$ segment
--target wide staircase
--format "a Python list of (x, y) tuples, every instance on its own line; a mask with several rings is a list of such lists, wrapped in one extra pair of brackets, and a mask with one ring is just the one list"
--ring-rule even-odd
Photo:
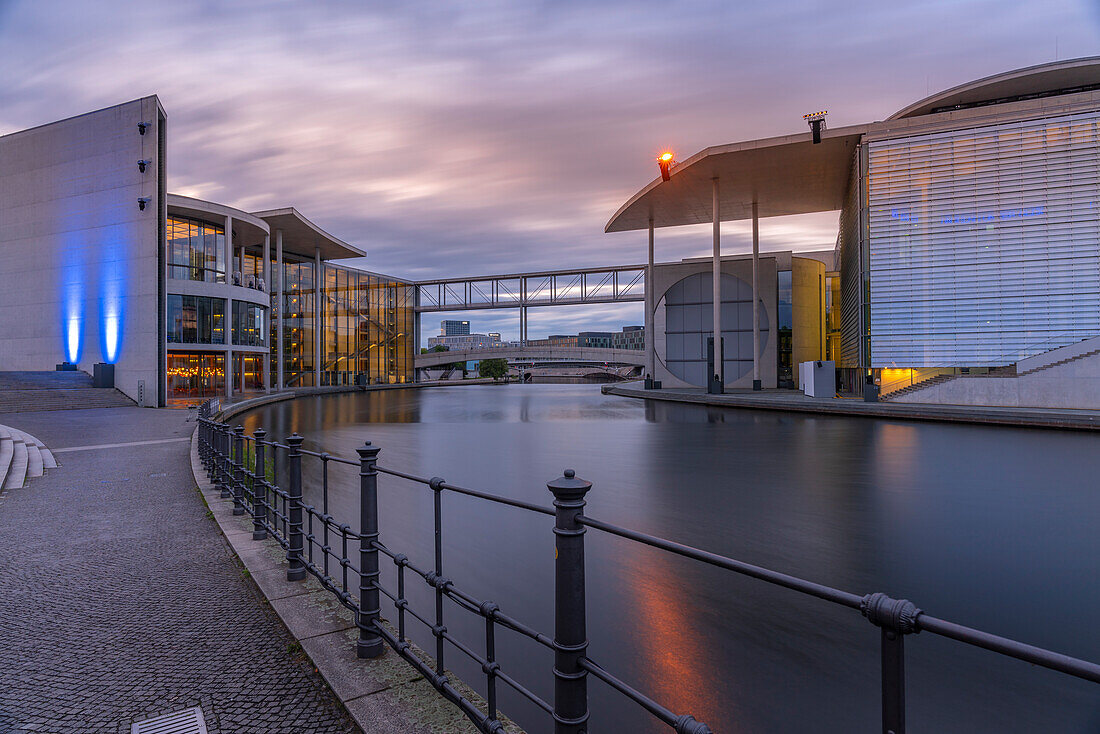
[(33, 411), (59, 410), (112, 407), (133, 407), (135, 403), (115, 388), (93, 388), (92, 377), (86, 373), (77, 371), (56, 371), (52, 372), (0, 372), (0, 414)]
[(42, 476), (46, 470), (57, 467), (57, 463), (48, 448), (39, 440), (27, 433), (8, 426), (0, 425), (0, 490), (17, 489), (23, 487), (27, 479)]

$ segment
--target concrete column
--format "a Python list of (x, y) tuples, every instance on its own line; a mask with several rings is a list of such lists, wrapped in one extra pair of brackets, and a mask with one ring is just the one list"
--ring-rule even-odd
[[(721, 348), (721, 277), (719, 180), (716, 176), (712, 181), (712, 229), (713, 249), (712, 282), (713, 331), (715, 355), (715, 370), (724, 390), (724, 354)], [(711, 375), (707, 377), (709, 385)]]
[(225, 300), (226, 317), (225, 330), (225, 337), (227, 348), (225, 357), (226, 361), (225, 369), (226, 381), (226, 397), (231, 398), (233, 394), (233, 376), (234, 378), (233, 361), (234, 353), (232, 347), (232, 332), (233, 324), (232, 301), (231, 297)]
[(654, 264), (654, 222), (651, 216), (648, 223), (648, 253), (647, 268), (645, 276), (645, 317), (644, 321), (646, 353), (646, 376), (651, 379), (656, 379), (655, 372), (655, 340), (653, 312), (654, 308), (653, 276)]
[(285, 382), (284, 367), (285, 363), (284, 354), (284, 322), (283, 318), (285, 308), (283, 282), (284, 277), (283, 260), (283, 230), (276, 230), (276, 293), (275, 302), (277, 310), (276, 335), (276, 391), (284, 390)]
[(232, 234), (233, 220), (232, 216), (226, 216), (224, 225), (225, 231), (225, 252), (224, 254), (226, 266), (226, 284), (232, 284), (233, 264), (233, 236)]
[[(752, 308), (753, 330), (753, 390), (761, 390), (761, 382), (759, 358), (760, 346), (759, 319), (759, 237), (758, 214), (758, 202), (752, 201), (752, 231), (753, 239), (752, 262)], [(777, 329), (773, 328), (773, 333), (777, 333)]]
[(267, 323), (268, 328), (267, 332), (264, 336), (268, 346), (268, 353), (264, 360), (263, 373), (263, 377), (265, 392), (271, 392), (272, 386), (271, 382), (270, 357), (271, 348), (270, 337), (271, 313), (270, 304), (271, 300), (270, 295), (271, 289), (270, 270), (270, 236), (265, 234), (263, 245), (263, 257), (262, 276), (269, 307), (267, 311), (268, 320)]
[(314, 385), (319, 387), (321, 383), (321, 337), (323, 309), (321, 299), (323, 280), (323, 272), (321, 262), (320, 247), (315, 247), (315, 282), (314, 305)]
[(238, 266), (241, 273), (241, 286), (245, 285), (244, 262), (245, 248), (243, 245), (238, 248)]
[[(232, 339), (233, 315), (231, 298), (226, 298), (225, 303), (225, 312), (226, 316), (225, 329), (225, 338), (227, 347), (225, 370), (226, 398), (232, 398), (234, 377), (233, 360), (234, 355), (232, 347), (233, 343)], [(226, 284), (232, 284), (233, 264), (233, 219), (230, 215), (225, 217), (225, 242)]]

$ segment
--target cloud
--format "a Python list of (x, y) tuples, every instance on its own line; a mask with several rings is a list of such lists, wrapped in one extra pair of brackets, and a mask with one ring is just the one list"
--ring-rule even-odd
[[(643, 261), (644, 233), (604, 234), (601, 228), (620, 204), (655, 176), (654, 153), (668, 146), (686, 155), (710, 145), (800, 131), (804, 112), (827, 107), (834, 126), (883, 118), (927, 93), (999, 71), (1053, 59), (1056, 38), (1061, 58), (1091, 53), (1097, 41), (1097, 17), (1089, 7), (1064, 0), (1040, 4), (985, 2), (844, 3), (612, 2), (260, 2), (0, 3), (0, 132), (16, 130), (157, 92), (169, 115), (169, 189), (253, 210), (293, 205), (328, 231), (367, 250), (369, 269), (412, 279)], [(836, 236), (836, 214), (766, 220), (760, 223), (763, 249), (831, 249)], [(710, 234), (698, 228), (661, 231), (657, 247), (660, 260), (707, 254)], [(573, 328), (548, 315), (546, 325), (571, 332), (606, 318), (604, 311), (573, 314)], [(729, 252), (748, 248), (747, 229), (734, 222), (725, 228)]]

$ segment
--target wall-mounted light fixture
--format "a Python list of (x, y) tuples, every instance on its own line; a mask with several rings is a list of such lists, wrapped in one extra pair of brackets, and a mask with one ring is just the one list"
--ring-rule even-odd
[(144, 173), (146, 172), (147, 166), (152, 162), (147, 159), (142, 159), (137, 161), (139, 172)]
[(808, 122), (812, 132), (812, 140), (813, 144), (819, 144), (821, 141), (821, 132), (825, 127), (825, 118), (828, 111), (821, 111), (802, 116)]
[(145, 135), (147, 130), (153, 123), (146, 121), (142, 122), (138, 123), (138, 128), (140, 135)]
[(674, 162), (674, 157), (673, 153), (669, 151), (665, 151), (658, 156), (657, 161), (659, 165), (661, 173), (661, 177), (663, 181), (670, 181), (670, 169)]
[(151, 201), (150, 197), (142, 197), (138, 198), (138, 202), (139, 210), (144, 211), (148, 202)]

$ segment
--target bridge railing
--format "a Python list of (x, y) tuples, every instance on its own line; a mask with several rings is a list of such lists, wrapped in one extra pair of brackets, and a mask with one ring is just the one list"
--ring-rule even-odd
[(454, 310), (473, 310), (489, 308), (512, 308), (534, 306), (613, 303), (644, 300), (645, 286), (645, 267), (640, 265), (625, 265), (603, 268), (590, 268), (445, 279), (418, 282), (416, 310), (421, 313)]
[[(879, 630), (882, 732), (905, 732), (905, 637), (923, 631), (1100, 684), (1100, 665), (988, 633), (930, 615), (911, 602), (881, 593), (855, 594), (586, 516), (586, 496), (592, 485), (569, 471), (547, 484), (554, 506), (544, 506), (452, 484), (439, 477), (422, 477), (378, 464), (381, 448), (366, 441), (351, 458), (304, 450), (302, 436), (294, 434), (279, 443), (259, 428), (249, 437), (240, 425), (233, 427), (215, 420), (211, 402), (200, 408), (198, 446), (203, 467), (224, 497), (233, 499), (234, 514), (252, 515), (254, 539), (274, 538), (286, 551), (288, 580), (297, 581), (311, 575), (354, 615), (359, 632), (356, 648), (359, 658), (378, 657), (388, 645), (484, 733), (505, 732), (497, 702), (498, 683), (509, 687), (553, 719), (555, 734), (579, 734), (587, 730), (589, 714), (588, 675), (621, 694), (679, 734), (706, 734), (712, 729), (688, 712), (675, 712), (587, 656), (585, 534), (592, 529), (857, 611)], [(505, 612), (497, 603), (468, 594), (446, 573), (442, 494), (451, 493), (554, 518), (555, 557), (554, 634), (535, 629)], [(379, 475), (425, 487), (434, 498), (434, 556), (426, 563), (384, 543), (378, 512)], [(554, 699), (543, 699), (499, 664), (496, 651), (496, 630), (510, 629), (553, 652)], [(360, 515), (356, 526), (329, 513), (330, 466), (334, 463), (358, 469)], [(447, 645), (472, 660), (484, 672), (487, 695), (482, 705), (467, 698), (446, 675)], [(447, 628), (444, 599), (485, 621), (485, 636), (479, 643), (460, 639)], [(307, 460), (320, 463), (320, 507), (304, 501), (302, 465)], [(415, 652), (406, 631), (410, 623), (423, 625), (435, 639), (434, 659), (426, 660)], [(407, 593), (408, 582), (424, 582), (434, 596), (434, 610), (413, 609)], [(380, 561), (384, 558), (396, 566), (396, 586), (386, 587), (380, 581)], [(381, 599), (386, 598), (397, 617), (393, 628), (383, 623)]]

